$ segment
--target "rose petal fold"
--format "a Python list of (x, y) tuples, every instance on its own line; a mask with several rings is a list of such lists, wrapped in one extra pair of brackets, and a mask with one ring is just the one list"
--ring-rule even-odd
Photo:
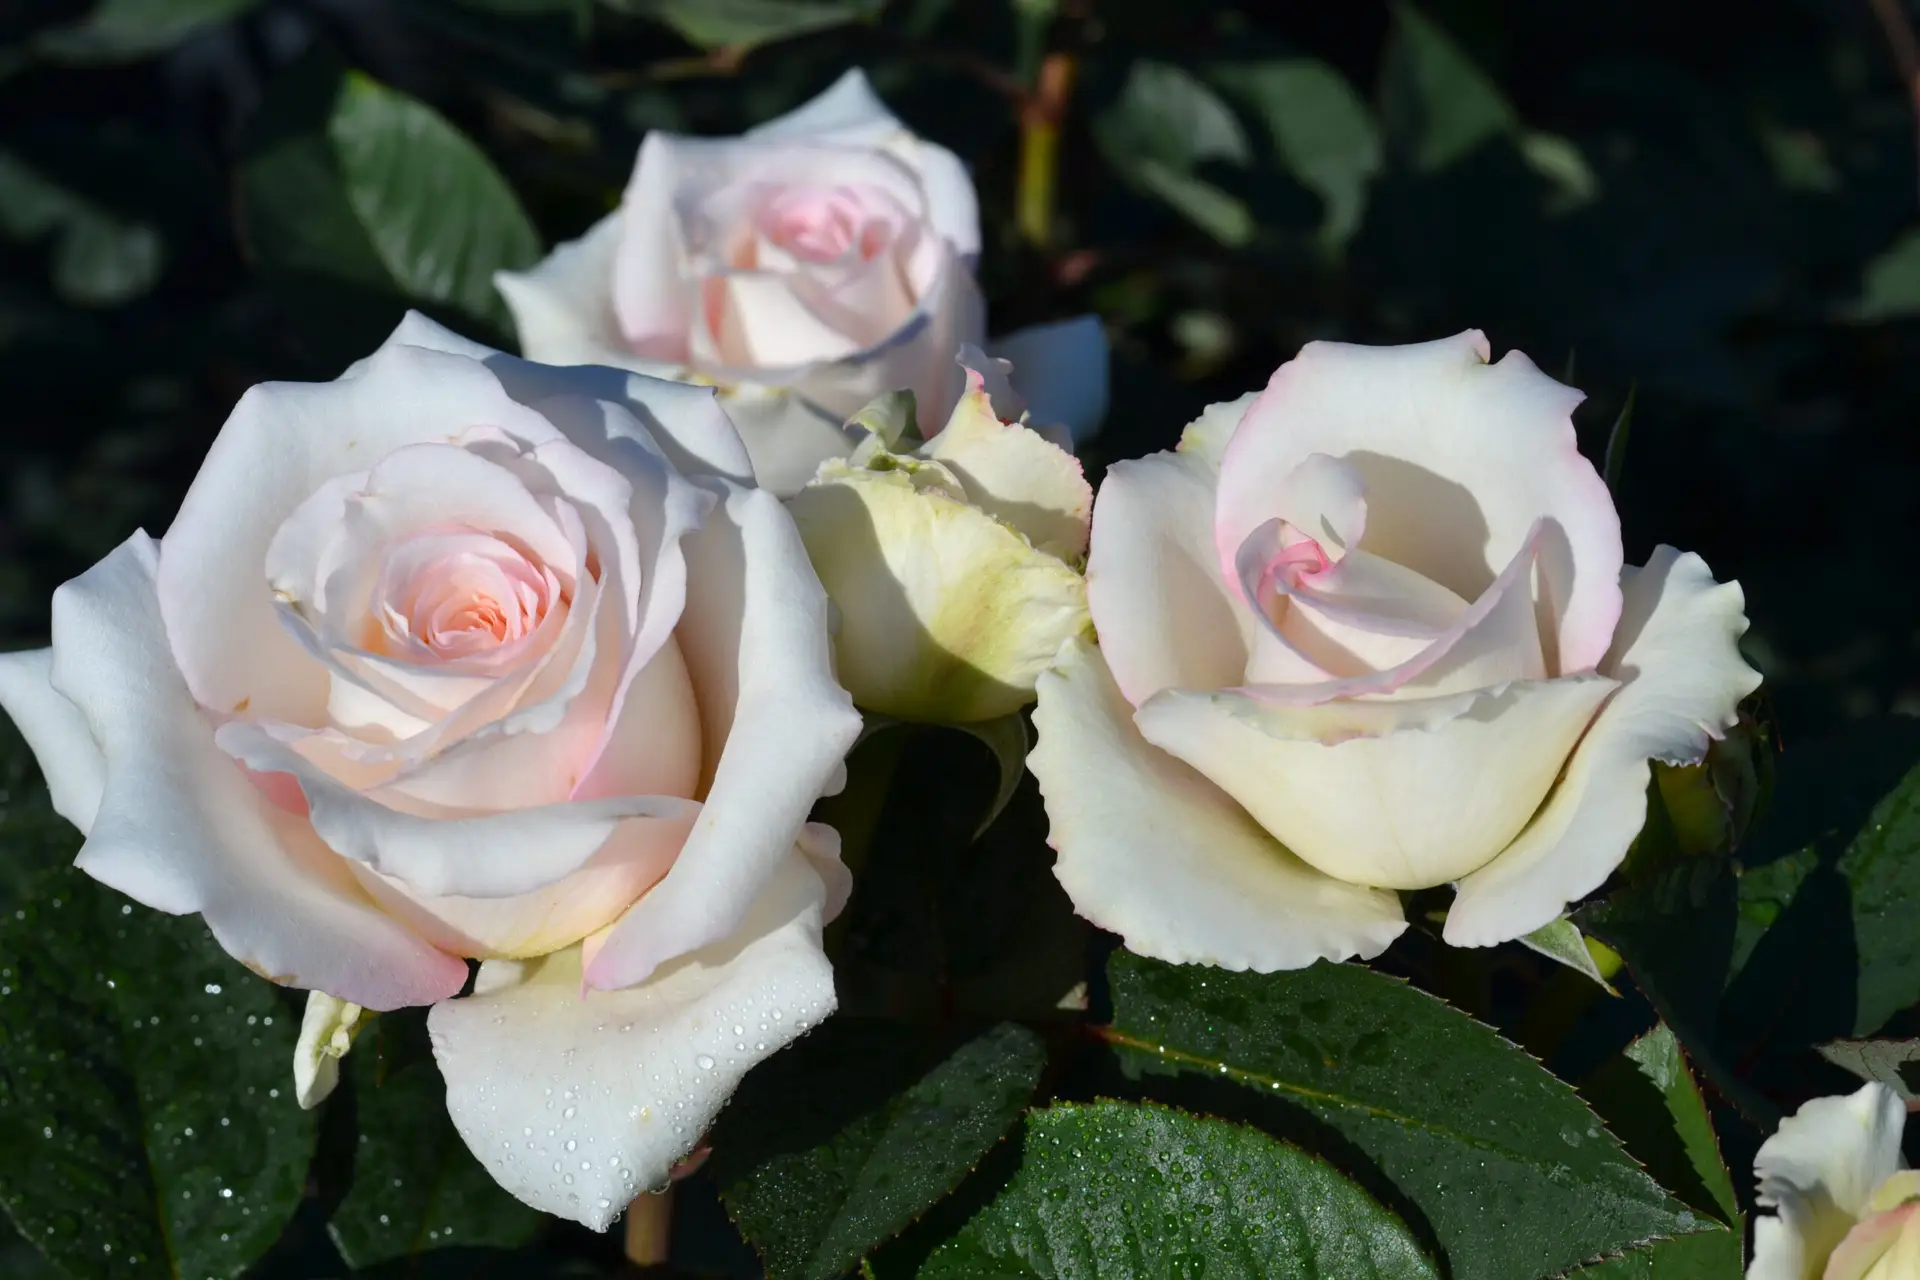
[(1163, 691), (1138, 710), (1134, 720), (1145, 740), (1187, 763), (1242, 805), (1266, 830), (1304, 861), (1341, 881), (1384, 888), (1419, 889), (1445, 884), (1493, 860), (1528, 822), (1546, 795), (1568, 754), (1616, 681), (1592, 674), (1432, 698), (1279, 706), (1245, 693)]
[(474, 1154), (505, 1189), (535, 1208), (604, 1231), (639, 1191), (664, 1184), (674, 1163), (693, 1149), (747, 1071), (828, 1015), (835, 1006), (832, 969), (820, 946), (825, 885), (801, 854), (786, 852), (731, 935), (659, 968), (642, 983), (612, 992), (584, 988), (578, 947), (525, 963), (488, 961), (470, 997), (440, 1004), (428, 1016), (435, 1057), (446, 1080), (448, 1114)]
[(1903, 1166), (1900, 1147), (1907, 1111), (1899, 1096), (1882, 1084), (1870, 1083), (1850, 1095), (1816, 1098), (1806, 1103), (1763, 1143), (1754, 1161), (1759, 1207), (1775, 1210), (1776, 1217), (1757, 1216), (1754, 1261), (1763, 1274), (1802, 1275), (1785, 1269), (1794, 1262), (1823, 1264), (1859, 1220), (1871, 1214), (1875, 1192)]
[(943, 429), (920, 450), (920, 456), (939, 462), (963, 482), (969, 502), (1022, 533), (1038, 550), (1072, 563), (1086, 553), (1094, 495), (1078, 459), (1023, 425), (1003, 423), (995, 412), (980, 373), (968, 371), (968, 386)]
[(367, 1008), (382, 1010), (445, 999), (465, 984), (465, 964), (435, 949), (373, 906), (340, 861), (301, 819), (272, 807), (220, 749), (169, 654), (157, 600), (158, 546), (139, 532), (92, 568), (54, 593), (52, 685), (80, 708), (99, 736), (106, 780), (98, 811), (76, 865), (97, 879), (163, 912), (201, 914), (221, 945), (248, 967), (279, 983), (327, 991)]
[(631, 986), (674, 957), (727, 938), (746, 913), (760, 884), (792, 846), (805, 819), (859, 733), (861, 720), (834, 677), (825, 596), (791, 518), (772, 493), (713, 481), (723, 499), (700, 530), (684, 539), (690, 579), (702, 587), (689, 595), (678, 633), (704, 721), (703, 741), (709, 746), (704, 812), (671, 871), (617, 923), (585, 972), (588, 985), (605, 989)]
[(1461, 880), (1443, 934), (1455, 946), (1490, 946), (1530, 932), (1560, 915), (1566, 905), (1597, 889), (1620, 862), (1644, 821), (1650, 758), (1672, 763), (1696, 762), (1736, 721), (1738, 704), (1760, 684), (1760, 676), (1741, 658), (1737, 641), (1747, 628), (1741, 589), (1736, 583), (1717, 584), (1699, 556), (1660, 546), (1645, 567), (1624, 574), (1624, 607), (1614, 647), (1599, 667), (1623, 685), (1592, 723), (1546, 804), (1499, 858)]
[[(834, 651), (841, 680), (864, 710), (916, 720), (955, 723), (988, 720), (1017, 711), (1031, 700), (1034, 680), (1050, 663), (1062, 642), (1087, 630), (1085, 584), (1080, 574), (1058, 557), (1033, 547), (1024, 535), (993, 515), (936, 488), (920, 488), (906, 470), (873, 471), (829, 462), (814, 481), (788, 501), (812, 562), (838, 612)], [(1071, 459), (1023, 428), (997, 428), (1021, 433), (1070, 462)]]
[(1321, 874), (1284, 849), (1226, 794), (1181, 762), (1149, 745), (1133, 726), (1132, 712), (1095, 647), (1077, 640), (1064, 647), (1056, 667), (1041, 677), (1034, 721), (1040, 737), (1028, 763), (1040, 783), (1058, 857), (1054, 871), (1080, 915), (1122, 936), (1130, 950), (1158, 959), (1264, 972), (1305, 967), (1317, 960), (1377, 956), (1405, 927), (1396, 895), (1343, 883)]
[(713, 388), (672, 379), (669, 366), (631, 356), (604, 368), (578, 360), (554, 360), (544, 363), (503, 353), (456, 334), (419, 313), (409, 311), (381, 349), (401, 345), (461, 355), (482, 362), (512, 399), (527, 406), (562, 395), (619, 404), (638, 421), (639, 431), (623, 426), (617, 416), (603, 420), (606, 433), (597, 452), (593, 441), (575, 437), (574, 442), (599, 457), (641, 442), (641, 433), (671, 459), (675, 469), (685, 476), (714, 476), (750, 484), (754, 470), (736, 428), (717, 402)]
[(1027, 404), (1028, 423), (1036, 428), (1062, 427), (1076, 445), (1095, 437), (1106, 416), (1109, 402), (1109, 349), (1103, 325), (1098, 317), (1089, 315), (1027, 327), (990, 341), (987, 353), (1012, 362), (1015, 384)]
[(104, 787), (104, 759), (81, 710), (51, 685), (53, 657), (50, 647), (0, 654), (0, 705), (21, 733), (43, 771), (53, 809), (86, 834), (92, 824)]
[(953, 152), (912, 134), (874, 93), (864, 72), (857, 67), (844, 72), (827, 90), (794, 110), (750, 130), (746, 136), (758, 140), (810, 140), (846, 146), (884, 146), (917, 171), (925, 190), (929, 215), (936, 228), (967, 258), (977, 257), (981, 245), (977, 197), (965, 164)]
[(1279, 370), (1242, 419), (1224, 455), (1216, 531), (1222, 562), (1231, 571), (1232, 556), (1251, 531), (1273, 516), (1284, 479), (1315, 452), (1342, 458), (1361, 472), (1371, 513), (1362, 549), (1418, 572), (1468, 600), (1477, 599), (1544, 520), (1536, 580), (1527, 586), (1539, 607), (1549, 675), (1589, 670), (1605, 655), (1619, 613), (1620, 523), (1603, 480), (1579, 451), (1570, 413), (1583, 396), (1543, 374), (1518, 351), (1488, 365), (1485, 337), (1470, 331), (1444, 340), (1407, 346), (1373, 347), (1314, 342)]
[(1213, 542), (1212, 519), (1216, 470), (1201, 453), (1165, 452), (1113, 464), (1099, 488), (1092, 516), (1093, 531), (1086, 573), (1088, 601), (1104, 663), (1129, 701), (1138, 705), (1165, 688), (1210, 689), (1239, 685), (1245, 673), (1259, 623), (1256, 613), (1234, 594), (1221, 577)]

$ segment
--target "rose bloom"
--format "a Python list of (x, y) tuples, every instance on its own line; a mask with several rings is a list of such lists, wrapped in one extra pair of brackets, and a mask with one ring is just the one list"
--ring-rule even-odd
[(1716, 584), (1699, 558), (1661, 547), (1644, 567), (1623, 569), (1620, 525), (1604, 483), (1578, 451), (1570, 413), (1581, 397), (1514, 352), (1490, 365), (1484, 337), (1473, 332), (1423, 345), (1377, 348), (1313, 342), (1259, 394), (1208, 410), (1173, 451), (1113, 466), (1096, 497), (1086, 580), (1098, 645), (1071, 644), (1039, 685), (1033, 767), (1046, 798), (1059, 877), (1081, 913), (1155, 958), (1267, 971), (1382, 951), (1405, 926), (1397, 891), (1456, 885), (1444, 937), (1455, 945), (1489, 945), (1533, 932), (1606, 880), (1643, 824), (1650, 760), (1697, 761), (1759, 681), (1735, 648), (1746, 625), (1739, 587)]
[[(40, 758), (56, 808), (87, 833), (77, 865), (100, 881), (170, 914), (198, 912), (231, 955), (272, 981), (313, 990), (307, 1029), (343, 1053), (358, 1010), (432, 1004), (429, 1025), (453, 1120), (475, 1154), (508, 1190), (538, 1208), (601, 1228), (693, 1146), (743, 1073), (834, 1007), (820, 930), (847, 890), (833, 831), (804, 825), (859, 728), (831, 670), (824, 597), (780, 501), (751, 485), (749, 459), (711, 391), (605, 369), (554, 369), (499, 355), (411, 316), (380, 351), (331, 384), (262, 384), (241, 398), (161, 541), (139, 533), (54, 595), (51, 648), (0, 659), (0, 699)], [(459, 1000), (470, 958), (482, 960), (471, 996)]]
[(1896, 1093), (1882, 1084), (1871, 1083), (1851, 1095), (1813, 1099), (1786, 1120), (1756, 1153), (1757, 1203), (1775, 1214), (1756, 1216), (1749, 1280), (1913, 1280), (1920, 1275), (1920, 1174), (1905, 1169), (1900, 1149), (1907, 1108)]
[[(595, 363), (718, 385), (751, 455), (761, 484), (785, 495), (801, 487), (825, 458), (845, 456), (854, 446), (840, 425), (881, 393), (912, 390), (922, 423), (942, 423), (965, 387), (954, 357), (962, 345), (984, 343), (985, 307), (972, 274), (981, 243), (976, 196), (965, 167), (954, 154), (909, 132), (875, 96), (861, 71), (851, 70), (815, 100), (738, 138), (692, 138), (654, 131), (645, 138), (620, 208), (525, 273), (501, 273), (495, 280), (514, 317), (525, 356), (552, 364)], [(1087, 317), (1010, 334), (993, 348), (1024, 372), (1022, 388), (1036, 423), (1083, 437), (1098, 423), (1106, 404), (1106, 346), (1097, 320)]]

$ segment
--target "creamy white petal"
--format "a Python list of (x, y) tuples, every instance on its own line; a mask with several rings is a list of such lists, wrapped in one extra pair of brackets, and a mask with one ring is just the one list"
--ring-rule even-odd
[(81, 710), (51, 685), (53, 657), (50, 647), (0, 654), (0, 703), (33, 752), (45, 778), (53, 809), (86, 834), (92, 823), (104, 788), (104, 759)]
[(1034, 719), (1040, 740), (1028, 761), (1045, 798), (1058, 877), (1080, 915), (1122, 936), (1131, 951), (1168, 961), (1264, 972), (1305, 967), (1317, 960), (1377, 956), (1405, 927), (1396, 895), (1332, 880), (1294, 857), (1219, 789), (1184, 764), (1149, 745), (1134, 727), (1131, 708), (1114, 683), (1097, 649), (1078, 640), (1063, 648), (1058, 665), (1041, 677)]
[(963, 482), (968, 498), (975, 506), (1020, 531), (1038, 549), (1064, 561), (1077, 562), (1087, 547), (1094, 494), (1077, 459), (1027, 427), (1003, 423), (997, 415), (980, 373), (969, 370), (968, 387), (942, 429), (918, 453), (943, 465)]
[[(905, 470), (876, 471), (832, 463), (788, 503), (816, 570), (836, 609), (835, 652), (839, 676), (863, 710), (909, 719), (947, 723), (986, 720), (1013, 713), (1030, 701), (1034, 682), (1065, 640), (1088, 630), (1084, 580), (1074, 569), (986, 511), (937, 489), (922, 489)], [(1042, 449), (1060, 452), (1021, 428), (1000, 428), (1023, 433)]]
[(1105, 663), (1128, 700), (1137, 705), (1165, 688), (1214, 689), (1240, 684), (1247, 667), (1259, 619), (1221, 577), (1213, 539), (1213, 498), (1217, 472), (1201, 454), (1165, 452), (1112, 465), (1096, 494), (1086, 578), (1089, 605)]
[(1749, 1280), (1797, 1280), (1820, 1274), (1828, 1258), (1858, 1221), (1870, 1214), (1875, 1191), (1904, 1164), (1899, 1147), (1908, 1111), (1899, 1096), (1882, 1084), (1870, 1083), (1851, 1095), (1815, 1098), (1785, 1120), (1754, 1157), (1758, 1205), (1775, 1213), (1755, 1218), (1755, 1250)]
[(612, 305), (612, 276), (622, 227), (618, 212), (604, 216), (579, 238), (556, 246), (545, 258), (525, 272), (500, 271), (493, 282), (512, 313), (522, 355), (530, 360), (559, 365), (612, 363), (628, 350)]
[(1598, 888), (1619, 864), (1644, 821), (1649, 758), (1674, 763), (1696, 762), (1737, 720), (1737, 704), (1760, 684), (1760, 676), (1741, 658), (1737, 642), (1748, 626), (1738, 584), (1717, 584), (1699, 556), (1660, 546), (1645, 567), (1624, 574), (1624, 607), (1614, 646), (1599, 667), (1623, 686), (1596, 718), (1542, 810), (1499, 858), (1461, 881), (1445, 927), (1445, 940), (1459, 946), (1492, 945), (1522, 935), (1559, 916), (1567, 905)]
[(1421, 573), (1468, 599), (1476, 599), (1530, 537), (1536, 522), (1546, 520), (1536, 582), (1529, 585), (1541, 612), (1550, 674), (1589, 670), (1606, 651), (1619, 611), (1620, 527), (1610, 496), (1593, 466), (1579, 452), (1570, 413), (1582, 395), (1548, 377), (1517, 351), (1490, 365), (1484, 336), (1471, 332), (1440, 341), (1389, 348), (1315, 342), (1275, 373), (1267, 389), (1247, 411), (1223, 458), (1217, 532), (1223, 564), (1251, 531), (1273, 515), (1281, 481), (1315, 452), (1344, 458), (1361, 472), (1368, 493), (1370, 520), (1363, 548)]
[(1496, 857), (1531, 818), (1596, 709), (1617, 684), (1604, 676), (1588, 675), (1426, 699), (1277, 706), (1240, 692), (1193, 693), (1166, 690), (1141, 707), (1134, 719), (1145, 739), (1187, 763), (1241, 804), (1274, 837), (1319, 871), (1350, 883), (1398, 889), (1432, 888), (1466, 874)]
[(987, 344), (989, 354), (1012, 362), (1014, 383), (1027, 403), (1028, 422), (1035, 427), (1063, 426), (1075, 444), (1094, 438), (1107, 415), (1109, 400), (1109, 347), (1100, 317), (1090, 315), (1028, 327), (1000, 337)]
[(690, 593), (678, 633), (704, 720), (703, 741), (709, 746), (705, 810), (671, 872), (620, 920), (586, 971), (589, 984), (607, 989), (639, 983), (665, 961), (730, 936), (774, 865), (792, 846), (809, 811), (860, 732), (861, 719), (834, 678), (825, 597), (791, 517), (771, 493), (713, 482), (724, 497), (701, 530), (685, 539), (690, 581), (699, 585)]
[(756, 485), (783, 498), (797, 492), (813, 477), (824, 460), (848, 457), (854, 445), (839, 416), (826, 412), (791, 390), (747, 384), (725, 390), (720, 397), (736, 426), (751, 459)]
[(157, 544), (140, 532), (83, 575), (56, 591), (53, 606), (53, 686), (81, 708), (99, 736), (106, 774), (99, 810), (76, 864), (91, 876), (161, 911), (201, 914), (221, 945), (243, 963), (279, 983), (329, 991), (368, 1008), (386, 1009), (444, 999), (464, 985), (464, 963), (433, 948), (369, 903), (340, 861), (301, 819), (273, 807), (220, 749), (168, 653), (156, 600)]
[(293, 1063), (295, 1100), (302, 1109), (311, 1109), (325, 1100), (337, 1086), (340, 1062), (350, 1050), (355, 1036), (364, 1024), (362, 1007), (316, 991), (310, 991), (304, 1011)]
[[(1217, 475), (1220, 462), (1231, 439), (1249, 407), (1258, 400), (1261, 392), (1249, 392), (1233, 400), (1207, 405), (1200, 416), (1186, 426), (1176, 447), (1180, 453), (1202, 459)], [(1209, 533), (1211, 537), (1211, 513), (1209, 519)]]
[(587, 863), (626, 821), (659, 822), (686, 829), (700, 809), (695, 801), (674, 796), (621, 796), (493, 812), (460, 810), (425, 813), (398, 809), (342, 784), (252, 722), (234, 721), (220, 727), (214, 736), (221, 748), (256, 772), (291, 774), (307, 797), (313, 829), (338, 854), (403, 881), (422, 894), (502, 898), (545, 887)]
[(821, 948), (823, 883), (804, 858), (789, 851), (771, 870), (756, 900), (728, 936), (656, 970), (643, 983), (608, 992), (583, 987), (579, 948), (521, 964), (486, 963), (472, 996), (436, 1005), (428, 1019), (435, 1055), (447, 1083), (448, 1112), (471, 1150), (503, 1187), (536, 1208), (604, 1231), (638, 1191), (664, 1183), (673, 1164), (694, 1148), (746, 1071), (831, 1013), (835, 1003), (831, 968)]
[(732, 422), (716, 402), (712, 387), (677, 380), (684, 373), (679, 366), (610, 351), (594, 362), (552, 360), (544, 364), (502, 353), (457, 335), (417, 312), (409, 312), (383, 347), (410, 346), (468, 356), (485, 364), (512, 399), (529, 406), (561, 395), (619, 404), (637, 420), (638, 428), (623, 427), (619, 418), (602, 419), (605, 437), (574, 437), (574, 443), (603, 458), (643, 432), (667, 454), (681, 475), (713, 475), (743, 483), (752, 482), (752, 466)]
[(1757, 1203), (1770, 1208), (1790, 1198), (1826, 1204), (1855, 1220), (1868, 1216), (1875, 1191), (1904, 1165), (1900, 1148), (1907, 1112), (1904, 1102), (1886, 1085), (1870, 1083), (1851, 1094), (1813, 1099), (1785, 1120), (1755, 1155), (1754, 1169), (1759, 1186)]

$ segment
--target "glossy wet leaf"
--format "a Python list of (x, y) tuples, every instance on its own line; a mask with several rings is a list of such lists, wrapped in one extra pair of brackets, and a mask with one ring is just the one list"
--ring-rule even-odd
[(297, 1022), (275, 989), (224, 955), (197, 917), (164, 917), (64, 868), (37, 881), (28, 902), (0, 921), (0, 1151), (0, 1200), (23, 1234), (74, 1276), (237, 1276), (278, 1237), (301, 1197), (314, 1144), (314, 1118), (293, 1101), (289, 1072)]
[[(1703, 1223), (1643, 1173), (1575, 1093), (1516, 1046), (1430, 995), (1362, 966), (1321, 963), (1300, 972), (1260, 975), (1166, 965), (1119, 951), (1108, 966), (1115, 1021), (1108, 1035), (1131, 1071), (1185, 1073), (1240, 1088), (1207, 1094), (1209, 1107), (1241, 1106), (1249, 1119), (1309, 1136), (1327, 1126), (1360, 1151), (1384, 1181), (1368, 1189), (1418, 1204), (1454, 1274), (1484, 1280), (1527, 1280), (1663, 1236), (1700, 1230)], [(1319, 1124), (1300, 1126), (1300, 1110)]]
[(778, 1055), (749, 1077), (716, 1128), (713, 1172), (733, 1221), (760, 1253), (774, 1280), (832, 1280), (909, 1225), (961, 1181), (1011, 1127), (1032, 1096), (1046, 1059), (1038, 1038), (1025, 1029), (1005, 1023), (964, 1044), (916, 1079), (913, 1072), (915, 1033), (908, 1029), (828, 1023), (807, 1040)]
[(1324, 1161), (1255, 1130), (1157, 1105), (1100, 1102), (1088, 1105), (1061, 1103), (1028, 1116), (1020, 1168), (1006, 1188), (919, 1269), (920, 1280), (1126, 1280), (1201, 1275), (1211, 1280), (1412, 1280), (1440, 1275), (1404, 1224)]
[(539, 1231), (543, 1217), (505, 1192), (471, 1154), (447, 1115), (444, 1082), (432, 1057), (421, 1009), (380, 1015), (356, 1040), (343, 1068), (351, 1083), (351, 1105), (359, 1135), (352, 1159), (352, 1184), (329, 1221), (329, 1231), (344, 1260), (359, 1270), (449, 1247), (511, 1248), (529, 1243)]

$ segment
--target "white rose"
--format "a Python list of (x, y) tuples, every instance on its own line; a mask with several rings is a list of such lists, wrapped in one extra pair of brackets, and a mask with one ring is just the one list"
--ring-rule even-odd
[[(475, 1154), (506, 1188), (535, 1207), (601, 1228), (689, 1150), (745, 1071), (834, 1007), (820, 930), (847, 888), (832, 831), (803, 825), (859, 728), (847, 695), (832, 681), (824, 598), (790, 519), (775, 496), (752, 487), (745, 449), (708, 390), (602, 369), (553, 369), (494, 353), (411, 316), (380, 351), (333, 383), (255, 386), (232, 412), (163, 540), (140, 533), (54, 595), (52, 648), (0, 659), (0, 699), (40, 758), (57, 808), (87, 834), (77, 865), (99, 880), (167, 913), (200, 913), (224, 948), (259, 974), (314, 992), (296, 1075), (303, 1102), (324, 1094), (360, 1010), (434, 1004), (428, 1020), (453, 1120)], [(471, 998), (458, 999), (469, 957), (483, 960)]]
[(1754, 1160), (1759, 1206), (1775, 1213), (1756, 1216), (1748, 1280), (1911, 1280), (1920, 1274), (1920, 1174), (1905, 1169), (1900, 1149), (1907, 1108), (1896, 1093), (1882, 1084), (1870, 1083), (1851, 1095), (1811, 1099), (1763, 1143)]
[(1039, 686), (1033, 768), (1045, 793), (1061, 880), (1081, 912), (1148, 956), (1266, 971), (1381, 951), (1405, 926), (1396, 890), (1457, 885), (1444, 936), (1455, 945), (1487, 945), (1529, 934), (1606, 880), (1643, 823), (1650, 760), (1697, 761), (1759, 681), (1734, 643), (1746, 627), (1738, 585), (1717, 585), (1700, 559), (1661, 547), (1644, 568), (1623, 570), (1619, 521), (1603, 482), (1578, 451), (1569, 412), (1581, 398), (1515, 352), (1490, 365), (1484, 338), (1474, 332), (1422, 345), (1376, 348), (1314, 342), (1277, 372), (1265, 393), (1208, 410), (1174, 451), (1114, 466), (1095, 503), (1087, 583), (1099, 648), (1071, 645)]
[(907, 719), (962, 724), (1007, 715), (1032, 701), (1035, 681), (1067, 639), (1088, 631), (1086, 588), (1079, 567), (1086, 549), (1092, 492), (1074, 456), (1017, 421), (1021, 413), (1006, 383), (1007, 365), (968, 347), (962, 357), (969, 385), (943, 429), (929, 442), (898, 454), (872, 436), (846, 461), (830, 460), (788, 504), (835, 610), (834, 643), (839, 677), (863, 709)]
[[(785, 495), (801, 487), (822, 460), (851, 452), (842, 422), (883, 392), (912, 390), (924, 421), (942, 422), (964, 387), (953, 358), (961, 345), (984, 342), (985, 309), (972, 273), (981, 245), (976, 197), (964, 165), (951, 152), (913, 135), (875, 96), (861, 71), (851, 70), (817, 99), (736, 139), (695, 138), (655, 132), (646, 137), (620, 208), (527, 272), (498, 275), (526, 357), (552, 364), (597, 363), (718, 385), (745, 441), (761, 484)], [(995, 348), (1029, 374), (1023, 386), (1036, 421), (1084, 437), (1105, 413), (1106, 347), (1098, 322), (1083, 318), (1011, 334)]]

